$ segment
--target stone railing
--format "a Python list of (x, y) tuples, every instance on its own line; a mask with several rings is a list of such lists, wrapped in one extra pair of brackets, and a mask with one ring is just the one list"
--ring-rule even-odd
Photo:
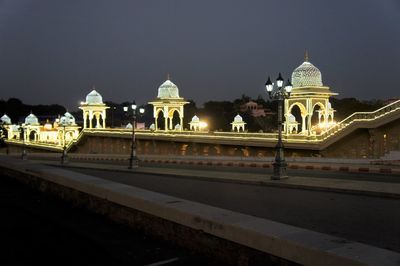
[(400, 109), (400, 100), (398, 100), (385, 106), (372, 112), (356, 112), (346, 118), (340, 122), (330, 128), (326, 131), (319, 135), (317, 135), (317, 140), (323, 140), (333, 135), (334, 135), (356, 122), (365, 121), (372, 121), (389, 114), (395, 111)]

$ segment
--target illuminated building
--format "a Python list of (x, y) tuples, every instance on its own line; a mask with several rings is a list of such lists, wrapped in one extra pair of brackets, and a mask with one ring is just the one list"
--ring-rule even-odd
[[(83, 110), (83, 129), (88, 128), (90, 129), (95, 128), (97, 129), (102, 128), (106, 128), (106, 109), (110, 108), (103, 103), (102, 97), (94, 88), (86, 97), (86, 101), (81, 103), (80, 109)], [(96, 124), (93, 126), (94, 119)]]
[(232, 131), (235, 131), (240, 132), (240, 131), (244, 132), (245, 130), (245, 124), (246, 124), (243, 120), (241, 116), (239, 114), (234, 117), (234, 121), (231, 123), (232, 129)]
[[(329, 87), (323, 85), (322, 80), (322, 76), (320, 70), (311, 63), (309, 61), (307, 52), (306, 51), (305, 61), (292, 72), (292, 81), (293, 87), (290, 98), (285, 100), (285, 111), (284, 109), (285, 118), (284, 127), (287, 134), (299, 133), (304, 135), (312, 135), (317, 133), (315, 129), (320, 128), (319, 124), (324, 124), (326, 129), (332, 124), (334, 116), (334, 109), (332, 109), (329, 99), (332, 96), (337, 95), (337, 93), (332, 92)], [(299, 108), (301, 119), (293, 121), (293, 108)], [(295, 122), (301, 124), (301, 128), (300, 132), (297, 130), (293, 131)], [(313, 117), (318, 116), (318, 123), (312, 124)]]
[[(19, 140), (23, 139), (25, 142), (40, 143), (47, 143), (53, 145), (62, 145), (64, 141), (68, 143), (78, 138), (79, 132), (80, 127), (75, 123), (75, 119), (70, 113), (66, 112), (62, 117), (56, 119), (53, 124), (48, 121), (43, 125), (40, 124), (37, 117), (32, 113), (28, 115), (22, 125), (7, 125), (7, 136), (9, 140)], [(21, 132), (24, 134), (21, 137)]]
[[(183, 120), (184, 116), (184, 105), (190, 102), (183, 100), (185, 99), (179, 96), (179, 89), (168, 77), (166, 81), (158, 87), (158, 93), (157, 98), (149, 103), (149, 104), (153, 105), (153, 113), (155, 121), (154, 130), (159, 130), (158, 120), (161, 115), (164, 119), (164, 131), (173, 130), (177, 130), (182, 131)], [(174, 114), (178, 115), (179, 122), (174, 124)], [(175, 127), (178, 125), (179, 123), (179, 127)]]

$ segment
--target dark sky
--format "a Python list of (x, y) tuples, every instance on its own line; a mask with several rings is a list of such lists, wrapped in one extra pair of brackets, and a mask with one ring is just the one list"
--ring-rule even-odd
[(184, 0), (139, 0), (0, 0), (0, 98), (17, 97), (30, 104), (45, 103), (60, 103), (74, 110), (94, 84), (105, 100), (120, 102), (135, 99), (137, 103), (144, 103), (156, 97), (158, 87), (165, 79), (167, 72), (171, 73), (171, 78), (179, 87), (181, 96), (199, 103), (209, 100), (232, 100), (244, 94), (255, 97), (261, 94), (265, 97), (264, 84), (267, 74), (275, 78), (280, 70), (286, 79), (295, 68), (303, 62), (304, 49), (309, 49), (311, 62), (321, 70), (324, 84), (329, 86), (342, 97), (357, 97), (363, 99), (398, 97), (400, 88), (400, 0), (303, 0), (204, 0), (200, 1)]

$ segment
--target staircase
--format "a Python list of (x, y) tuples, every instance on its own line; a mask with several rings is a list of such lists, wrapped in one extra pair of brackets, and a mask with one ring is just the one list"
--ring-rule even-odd
[(323, 143), (325, 147), (329, 145), (339, 139), (352, 132), (358, 128), (373, 128), (392, 121), (395, 119), (400, 118), (400, 100), (398, 100), (372, 112), (356, 112), (351, 115), (316, 137), (317, 140)]

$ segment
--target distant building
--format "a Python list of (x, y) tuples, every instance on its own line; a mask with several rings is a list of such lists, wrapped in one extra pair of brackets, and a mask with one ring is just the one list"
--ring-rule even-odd
[(264, 117), (267, 115), (271, 114), (273, 113), (269, 110), (264, 108), (262, 104), (259, 104), (253, 101), (250, 101), (241, 105), (240, 106), (240, 112), (250, 112), (251, 116), (256, 117)]

